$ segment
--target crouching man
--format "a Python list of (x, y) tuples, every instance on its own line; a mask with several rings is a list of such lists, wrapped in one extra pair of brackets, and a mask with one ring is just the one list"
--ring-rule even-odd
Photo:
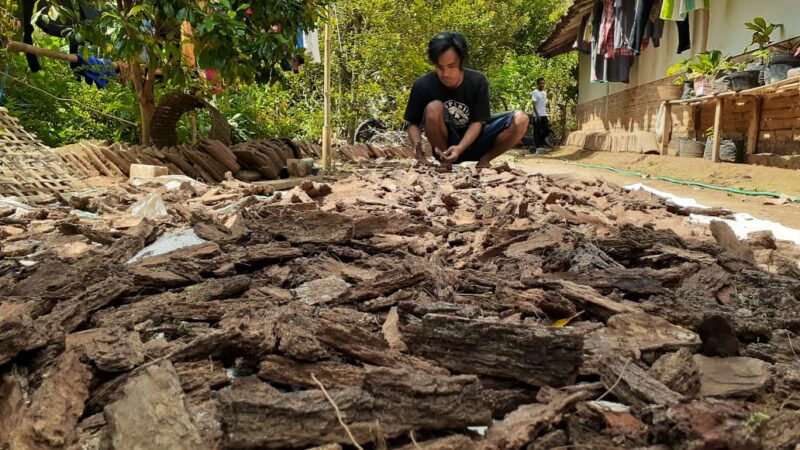
[(518, 144), (527, 130), (529, 118), (522, 110), (491, 116), (487, 78), (482, 73), (463, 67), (468, 59), (468, 45), (461, 33), (443, 32), (433, 37), (428, 46), (428, 57), (435, 70), (416, 80), (413, 85), (404, 117), (409, 124), (408, 133), (418, 159), (423, 160), (421, 134), (424, 130), (437, 158), (447, 164), (469, 161), (478, 161), (478, 167), (490, 167), (490, 161)]

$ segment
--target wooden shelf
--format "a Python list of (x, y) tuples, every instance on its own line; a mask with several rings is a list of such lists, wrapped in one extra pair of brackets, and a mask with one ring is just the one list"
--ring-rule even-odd
[(764, 96), (772, 94), (781, 94), (796, 89), (800, 90), (800, 77), (796, 77), (771, 84), (757, 87), (737, 92), (733, 91), (727, 91), (722, 93), (701, 97), (696, 97), (688, 99), (675, 100), (666, 102), (671, 105), (687, 105), (701, 103), (706, 103), (722, 99), (734, 97), (757, 96)]
[(712, 158), (714, 162), (721, 162), (719, 153), (721, 140), (721, 127), (724, 104), (726, 99), (735, 98), (747, 98), (752, 100), (753, 109), (747, 134), (747, 143), (746, 154), (750, 155), (755, 153), (760, 129), (761, 111), (764, 97), (789, 93), (794, 94), (800, 94), (800, 77), (794, 77), (782, 81), (737, 92), (731, 91), (700, 97), (662, 102), (665, 108), (665, 114), (662, 131), (661, 155), (666, 155), (671, 138), (673, 125), (671, 111), (673, 106), (697, 106), (713, 102), (716, 106), (713, 130), (714, 135), (713, 142), (713, 151)]

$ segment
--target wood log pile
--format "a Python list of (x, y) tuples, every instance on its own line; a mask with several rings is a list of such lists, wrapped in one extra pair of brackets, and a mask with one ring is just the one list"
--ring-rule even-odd
[[(130, 164), (142, 164), (168, 167), (171, 175), (183, 175), (208, 183), (218, 183), (225, 179), (225, 173), (230, 172), (234, 177), (243, 181), (275, 180), (288, 177), (287, 159), (321, 158), (321, 147), (316, 143), (286, 139), (250, 141), (228, 146), (217, 140), (203, 139), (195, 145), (182, 145), (164, 148), (149, 147), (115, 143), (111, 144), (93, 141), (86, 141), (55, 149), (56, 153), (77, 176), (84, 178), (97, 176), (128, 177)], [(334, 158), (346, 162), (356, 162), (374, 159), (410, 158), (414, 156), (413, 149), (398, 147), (382, 147), (364, 144), (337, 143), (333, 148)]]
[[(310, 182), (281, 192), (229, 179), (214, 188), (187, 184), (169, 193), (159, 186), (119, 184), (91, 194), (64, 196), (61, 204), (28, 208), (0, 203), (0, 449), (233, 448), (548, 449), (559, 448), (742, 449), (796, 449), (800, 439), (800, 250), (762, 233), (740, 242), (721, 221), (710, 229), (688, 223), (660, 200), (643, 192), (628, 193), (609, 183), (529, 174), (503, 166), (490, 170), (460, 169), (450, 172), (407, 164), (381, 163), (334, 183)], [(272, 167), (257, 143), (208, 152), (230, 172), (247, 157), (251, 167)], [(167, 212), (124, 221), (134, 203), (158, 197)]]

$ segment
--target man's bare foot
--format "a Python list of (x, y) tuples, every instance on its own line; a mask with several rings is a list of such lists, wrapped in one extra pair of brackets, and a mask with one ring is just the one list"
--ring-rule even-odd
[(426, 158), (422, 152), (416, 152), (415, 155), (415, 159), (422, 165), (429, 166), (433, 164)]
[(476, 168), (481, 169), (486, 169), (491, 168), (491, 164), (490, 161), (479, 160), (476, 166)]

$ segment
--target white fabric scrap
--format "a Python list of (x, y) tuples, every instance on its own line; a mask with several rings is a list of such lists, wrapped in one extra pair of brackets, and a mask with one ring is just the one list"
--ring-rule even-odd
[[(800, 230), (787, 227), (779, 223), (758, 219), (746, 213), (734, 213), (731, 219), (727, 219), (699, 214), (691, 214), (689, 218), (691, 223), (708, 225), (713, 221), (723, 221), (730, 226), (738, 238), (742, 240), (747, 239), (749, 234), (761, 231), (771, 231), (776, 240), (793, 242), (800, 247)], [(698, 203), (695, 199), (679, 197), (673, 194), (657, 190), (641, 183), (624, 186), (627, 191), (643, 190), (680, 206), (707, 209), (710, 207)]]

